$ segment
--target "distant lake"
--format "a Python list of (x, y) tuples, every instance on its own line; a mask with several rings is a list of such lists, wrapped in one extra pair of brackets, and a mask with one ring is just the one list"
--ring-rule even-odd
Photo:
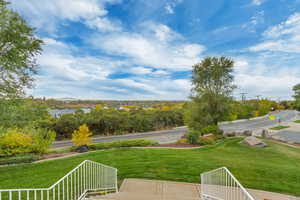
[[(66, 108), (64, 109), (52, 109), (48, 112), (54, 117), (60, 117), (62, 115), (67, 114), (74, 113), (79, 109)], [(81, 110), (85, 113), (89, 113), (91, 110), (91, 108), (80, 108), (80, 110)]]

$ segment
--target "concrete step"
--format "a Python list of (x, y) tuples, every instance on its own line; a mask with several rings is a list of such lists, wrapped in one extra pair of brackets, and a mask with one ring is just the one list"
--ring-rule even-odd
[(199, 200), (199, 197), (196, 198), (191, 196), (190, 197), (186, 196), (185, 197), (173, 195), (162, 195), (144, 194), (140, 193), (122, 192), (118, 192), (120, 193), (111, 194), (103, 196), (95, 196), (87, 200)]

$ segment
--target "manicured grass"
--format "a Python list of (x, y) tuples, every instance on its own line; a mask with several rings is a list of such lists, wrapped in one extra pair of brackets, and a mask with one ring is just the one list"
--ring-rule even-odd
[(300, 120), (295, 120), (297, 121), (293, 121), (296, 123), (300, 123)]
[(278, 125), (280, 126), (276, 126), (269, 129), (274, 130), (279, 130), (287, 128), (291, 127), (290, 126), (286, 126)]
[(249, 147), (239, 144), (240, 138), (231, 138), (222, 143), (198, 149), (185, 150), (167, 149), (147, 149), (125, 148), (106, 150), (85, 154), (73, 157), (32, 164), (26, 164), (18, 166), (0, 167), (0, 188), (20, 188), (47, 187), (51, 185), (81, 162), (87, 159), (103, 163), (115, 167), (119, 169), (119, 179), (130, 178), (160, 179), (165, 180), (181, 181), (199, 183), (199, 177), (200, 173), (220, 167), (227, 166), (232, 172), (246, 187), (289, 194), (300, 196), (300, 149), (295, 148), (269, 141), (265, 141), (270, 147), (264, 148)]

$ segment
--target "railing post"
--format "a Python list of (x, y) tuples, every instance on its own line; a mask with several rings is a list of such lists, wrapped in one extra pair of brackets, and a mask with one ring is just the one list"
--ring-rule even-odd
[(58, 181), (49, 188), (23, 189), (6, 189), (0, 190), (0, 200), (45, 200), (76, 200), (85, 196), (89, 192), (93, 191), (118, 192), (118, 170), (109, 166), (98, 163), (91, 161), (84, 161), (75, 168), (68, 173)]
[(116, 168), (115, 173), (115, 190), (118, 194), (118, 177), (117, 179), (118, 175), (118, 171)]
[(254, 199), (247, 191), (232, 174), (227, 168), (223, 167), (224, 168), (221, 168), (204, 173), (201, 174), (201, 198), (204, 199), (209, 198), (207, 199), (238, 200), (254, 200)]

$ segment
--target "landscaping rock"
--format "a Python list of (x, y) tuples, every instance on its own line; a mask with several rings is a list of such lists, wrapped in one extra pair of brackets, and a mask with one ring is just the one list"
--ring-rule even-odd
[(201, 137), (204, 138), (214, 136), (214, 134), (210, 133), (209, 134), (205, 134)]
[(81, 146), (77, 148), (76, 151), (76, 152), (80, 153), (84, 153), (89, 151), (88, 147), (86, 146)]
[(246, 137), (241, 143), (242, 144), (249, 145), (247, 146), (262, 147), (266, 147), (267, 145), (259, 139), (255, 137), (251, 136), (250, 137)]
[(243, 132), (243, 136), (252, 136), (252, 131), (248, 130), (247, 130)]
[(262, 138), (269, 138), (269, 134), (268, 130), (264, 129), (263, 128), (261, 135)]

